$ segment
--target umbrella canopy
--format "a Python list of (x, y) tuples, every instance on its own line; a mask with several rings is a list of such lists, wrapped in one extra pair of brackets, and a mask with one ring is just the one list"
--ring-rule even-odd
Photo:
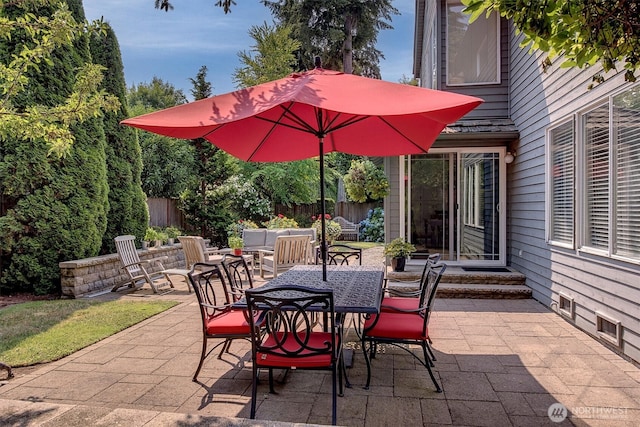
[(326, 259), (326, 246), (324, 216), (324, 154), (335, 151), (356, 155), (377, 156), (389, 156), (426, 153), (445, 126), (454, 122), (484, 101), (478, 98), (368, 78), (317, 68), (307, 72), (295, 73), (285, 78), (182, 105), (124, 120), (124, 124), (166, 136), (187, 139), (205, 138), (221, 149), (242, 160), (258, 162), (278, 162), (299, 160), (316, 156), (320, 157), (322, 238), (321, 251), (324, 266)]

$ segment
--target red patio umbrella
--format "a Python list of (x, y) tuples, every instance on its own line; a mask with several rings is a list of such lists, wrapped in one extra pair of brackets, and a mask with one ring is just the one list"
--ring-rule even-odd
[(318, 68), (310, 71), (292, 74), (285, 78), (182, 105), (124, 120), (123, 124), (171, 137), (187, 139), (205, 138), (221, 149), (245, 161), (264, 162), (277, 162), (298, 160), (319, 156), (321, 186), (320, 190), (322, 231), (321, 236), (321, 253), (323, 261), (323, 278), (326, 278), (326, 252), (324, 190), (324, 154), (335, 151), (357, 155), (374, 156), (389, 156), (426, 153), (444, 127), (454, 122), (484, 101), (478, 98), (357, 76)]

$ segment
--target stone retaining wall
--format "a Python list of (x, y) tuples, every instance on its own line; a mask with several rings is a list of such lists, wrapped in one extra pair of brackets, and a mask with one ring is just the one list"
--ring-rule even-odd
[[(78, 260), (66, 261), (59, 263), (61, 280), (62, 296), (69, 298), (76, 298), (105, 291), (109, 291), (117, 284), (129, 283), (128, 275), (122, 267), (117, 253), (100, 256)], [(161, 261), (165, 269), (174, 268), (185, 268), (184, 254), (180, 244), (142, 250), (138, 250), (140, 260), (151, 260), (165, 256), (169, 259)], [(153, 266), (150, 272), (154, 272), (159, 270), (158, 266)]]

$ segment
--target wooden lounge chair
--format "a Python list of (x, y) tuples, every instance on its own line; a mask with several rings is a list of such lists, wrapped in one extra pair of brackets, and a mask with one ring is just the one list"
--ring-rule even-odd
[[(135, 244), (135, 236), (131, 235), (124, 235), (118, 236), (114, 239), (117, 251), (123, 268), (126, 272), (129, 278), (129, 287), (134, 288), (143, 287), (145, 282), (149, 284), (154, 293), (159, 293), (160, 289), (167, 286), (174, 288), (173, 284), (164, 272), (165, 269), (161, 262), (169, 257), (162, 257), (152, 260), (144, 261), (140, 260)], [(119, 283), (112, 288), (113, 293), (126, 284)], [(169, 288), (161, 293), (167, 293), (174, 290)], [(152, 271), (153, 265), (157, 266), (156, 271)]]

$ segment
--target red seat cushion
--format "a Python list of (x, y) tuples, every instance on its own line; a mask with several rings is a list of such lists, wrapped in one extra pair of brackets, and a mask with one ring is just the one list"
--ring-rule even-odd
[(229, 310), (223, 313), (218, 314), (208, 319), (206, 327), (207, 334), (211, 335), (222, 334), (228, 335), (232, 334), (243, 335), (243, 334), (250, 335), (250, 326), (245, 317), (244, 311), (240, 310)]
[[(259, 366), (290, 368), (310, 368), (327, 367), (331, 365), (332, 361), (332, 351), (328, 350), (329, 353), (310, 356), (303, 356), (309, 354), (310, 350), (302, 350), (298, 355), (288, 355), (280, 350), (273, 350), (282, 354), (277, 354), (257, 352), (255, 362)], [(312, 332), (310, 338), (306, 346), (321, 349), (330, 348), (331, 344), (331, 333), (321, 332)], [(282, 347), (288, 351), (296, 352), (302, 347), (293, 334), (288, 334), (286, 339)], [(266, 347), (272, 347), (276, 346), (276, 341), (273, 335), (269, 335), (262, 345)], [(304, 341), (307, 333), (299, 333), (300, 341)], [(282, 339), (283, 334), (280, 332), (276, 335)]]
[(426, 334), (422, 333), (424, 322), (424, 318), (417, 314), (409, 313), (399, 313), (383, 312), (377, 316), (381, 317), (371, 330), (367, 330), (373, 323), (375, 317), (366, 320), (364, 327), (367, 336), (390, 339), (428, 340), (428, 328), (426, 328)]
[(394, 311), (390, 307), (391, 307), (403, 310), (414, 310), (418, 308), (420, 300), (419, 298), (391, 297), (384, 297), (382, 301), (381, 311), (385, 312), (388, 311)]

